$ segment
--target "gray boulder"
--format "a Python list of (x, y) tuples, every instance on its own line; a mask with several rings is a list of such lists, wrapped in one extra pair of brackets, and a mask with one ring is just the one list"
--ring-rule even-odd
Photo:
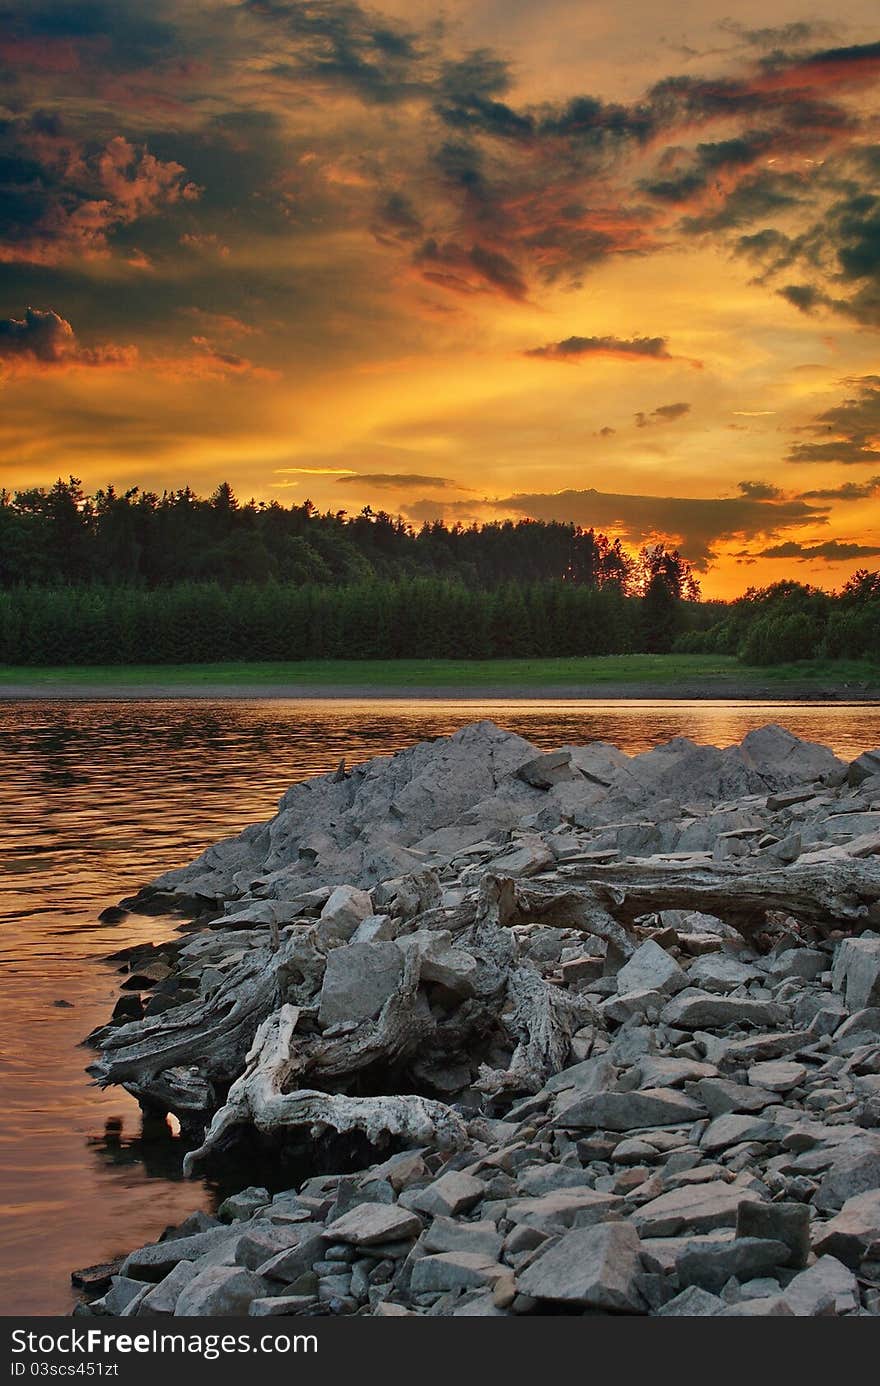
[(625, 1222), (609, 1222), (568, 1232), (517, 1277), (517, 1290), (536, 1299), (572, 1304), (607, 1312), (643, 1313), (645, 1306), (640, 1290), (641, 1269), (639, 1236), (634, 1227)]
[(212, 1266), (200, 1272), (184, 1287), (176, 1303), (174, 1315), (180, 1317), (238, 1316), (248, 1314), (250, 1304), (256, 1298), (265, 1296), (268, 1290), (266, 1281), (251, 1271), (239, 1266)]
[(403, 955), (394, 942), (375, 942), (363, 944), (352, 943), (345, 947), (334, 949), (328, 956), (321, 992), (318, 1016), (319, 1024), (325, 1028), (343, 1021), (366, 1021), (375, 1017), (399, 986), (403, 968)]
[(832, 982), (835, 989), (844, 994), (847, 1006), (852, 1012), (866, 1008), (880, 1006), (880, 937), (863, 935), (856, 938), (843, 939), (837, 946), (832, 969)]

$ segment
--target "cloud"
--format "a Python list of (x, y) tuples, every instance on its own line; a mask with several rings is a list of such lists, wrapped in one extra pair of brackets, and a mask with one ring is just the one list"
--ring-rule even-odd
[(0, 319), (0, 372), (7, 375), (45, 369), (80, 367), (126, 368), (132, 366), (137, 358), (136, 348), (104, 344), (97, 347), (85, 347), (78, 340), (71, 324), (53, 310), (39, 310), (28, 307), (23, 318)]
[(880, 376), (871, 375), (849, 379), (843, 382), (856, 392), (841, 403), (819, 414), (805, 429), (816, 441), (795, 443), (786, 460), (797, 463), (831, 462), (849, 465), (880, 462)]
[(202, 192), (176, 160), (161, 160), (145, 148), (117, 135), (92, 152), (60, 130), (54, 133), (34, 128), (33, 121), (0, 124), (0, 178), (4, 195), (0, 204), (0, 262), (51, 266), (108, 256), (113, 235), (143, 218), (152, 217), (174, 205), (194, 202)]
[(517, 515), (540, 520), (553, 520), (614, 532), (630, 544), (637, 545), (663, 539), (673, 543), (700, 569), (707, 568), (716, 556), (716, 547), (720, 542), (777, 536), (780, 532), (807, 525), (826, 525), (829, 507), (812, 505), (802, 500), (761, 500), (745, 496), (729, 498), (699, 498), (607, 493), (592, 489), (516, 494), (478, 501), (442, 502), (427, 500), (408, 505), (407, 512), (414, 519), (430, 519), (442, 512), (448, 518), (470, 518), (477, 512), (493, 511), (505, 515)]
[(276, 474), (306, 475), (323, 476), (321, 475), (336, 476), (355, 475), (352, 468), (294, 466), (296, 467), (274, 468)]
[(770, 49), (788, 48), (817, 40), (827, 40), (833, 36), (834, 28), (830, 23), (819, 21), (795, 21), (776, 26), (760, 27), (752, 28), (732, 19), (725, 19), (720, 22), (719, 28), (744, 43), (757, 48)]
[(337, 484), (358, 485), (365, 485), (382, 488), (387, 487), (398, 487), (405, 488), (425, 486), (434, 489), (454, 488), (459, 490), (464, 489), (450, 478), (413, 473), (354, 473), (350, 475), (343, 475), (338, 478)]
[(673, 422), (686, 415), (691, 411), (691, 405), (686, 402), (678, 402), (660, 406), (648, 413), (639, 411), (634, 416), (637, 427), (641, 428)]
[(782, 491), (773, 484), (759, 481), (746, 480), (738, 482), (738, 488), (744, 497), (755, 500), (776, 500), (782, 497)]
[(880, 495), (880, 474), (864, 482), (847, 482), (835, 487), (815, 489), (801, 493), (801, 499), (808, 500), (826, 500), (837, 499), (845, 501), (867, 499)]
[(790, 541), (758, 551), (755, 557), (793, 559), (800, 561), (812, 561), (817, 559), (829, 563), (848, 561), (859, 558), (868, 558), (880, 555), (880, 546), (865, 545), (854, 542), (829, 540), (819, 544), (802, 544), (794, 541)]
[(518, 301), (525, 297), (527, 286), (519, 269), (506, 255), (478, 243), (466, 248), (452, 241), (441, 243), (430, 237), (420, 247), (413, 257), (414, 263), (422, 268), (423, 277), (433, 283), (462, 294), (472, 294), (498, 291), (505, 297)]
[(261, 21), (271, 25), (277, 48), (271, 70), (273, 76), (299, 84), (312, 83), (322, 88), (350, 93), (371, 104), (394, 104), (425, 91), (428, 79), (427, 62), (433, 48), (429, 30), (420, 34), (398, 20), (363, 8), (353, 0), (243, 0), (242, 8)]
[(658, 361), (678, 360), (668, 352), (668, 340), (664, 337), (636, 337), (627, 339), (614, 336), (572, 336), (563, 340), (525, 351), (523, 355), (550, 360), (575, 361), (591, 355), (612, 356), (621, 359), (646, 359)]

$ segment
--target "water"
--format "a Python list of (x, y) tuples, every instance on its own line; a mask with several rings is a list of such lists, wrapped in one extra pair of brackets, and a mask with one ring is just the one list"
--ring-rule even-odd
[[(827, 743), (847, 759), (880, 743), (880, 705), (630, 702), (256, 701), (0, 704), (0, 1274), (0, 1314), (65, 1313), (74, 1301), (68, 1277), (72, 1268), (104, 1260), (154, 1237), (196, 1206), (211, 1207), (217, 1192), (208, 1185), (179, 1178), (180, 1150), (171, 1134), (142, 1136), (138, 1107), (124, 1092), (93, 1089), (83, 1068), (92, 1056), (78, 1044), (113, 1009), (119, 980), (106, 955), (131, 943), (162, 940), (179, 921), (130, 917), (119, 927), (100, 925), (98, 912), (164, 870), (187, 861), (209, 843), (269, 815), (290, 782), (334, 767), (344, 754), (352, 764), (487, 716), (545, 748), (601, 736), (634, 753), (682, 733), (705, 743), (728, 744), (767, 721), (778, 721), (800, 735)], [(108, 1122), (122, 1124), (122, 1136), (105, 1135)]]

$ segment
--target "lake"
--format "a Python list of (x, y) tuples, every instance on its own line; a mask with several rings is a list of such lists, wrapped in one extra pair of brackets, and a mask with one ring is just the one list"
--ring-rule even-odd
[(486, 717), (546, 748), (602, 737), (633, 753), (680, 735), (721, 746), (738, 740), (750, 729), (774, 720), (803, 737), (823, 742), (847, 759), (880, 744), (880, 704), (804, 704), (517, 701), (254, 701), (0, 702), (0, 1205), (0, 1314), (67, 1313), (75, 1299), (68, 1280), (71, 1269), (109, 1258), (153, 1238), (196, 1206), (212, 1207), (218, 1191), (204, 1183), (179, 1178), (180, 1150), (170, 1132), (142, 1133), (138, 1105), (122, 1091), (98, 1092), (83, 1071), (92, 1056), (79, 1042), (112, 1010), (120, 980), (105, 956), (132, 943), (162, 940), (180, 921), (130, 916), (118, 927), (99, 924), (99, 912), (171, 866), (183, 864), (209, 844), (273, 813), (278, 799), (291, 782), (335, 767), (344, 754), (350, 765)]

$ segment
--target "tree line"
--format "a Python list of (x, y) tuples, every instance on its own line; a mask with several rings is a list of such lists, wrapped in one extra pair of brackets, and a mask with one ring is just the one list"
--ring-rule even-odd
[(880, 574), (859, 570), (837, 593), (790, 581), (748, 591), (734, 602), (701, 602), (698, 579), (685, 559), (658, 543), (635, 554), (592, 529), (556, 522), (504, 520), (481, 526), (426, 524), (417, 529), (383, 511), (319, 512), (312, 504), (240, 503), (226, 482), (206, 499), (187, 488), (158, 495), (133, 488), (119, 495), (111, 485), (88, 496), (74, 477), (50, 487), (0, 494), (0, 662), (11, 664), (98, 664), (207, 662), (241, 660), (547, 657), (671, 651), (735, 655), (748, 664), (764, 665), (814, 658), (880, 659)]
[[(179, 583), (164, 589), (101, 586), (0, 590), (0, 662), (12, 665), (175, 663), (258, 660), (544, 657), (624, 653), (656, 647), (659, 627), (651, 621), (652, 602), (625, 594), (615, 585), (598, 588), (557, 583), (503, 584), (493, 589), (469, 587), (457, 580), (409, 577), (394, 581), (377, 579), (341, 586), (296, 585), (271, 581), (261, 584)], [(672, 618), (661, 640), (669, 650), (679, 630), (679, 605), (671, 604), (663, 612)]]
[(297, 586), (350, 585), (375, 579), (434, 576), (476, 587), (549, 581), (596, 587), (612, 584), (628, 595), (642, 594), (660, 570), (685, 600), (700, 595), (697, 580), (681, 555), (650, 549), (631, 555), (620, 542), (572, 524), (527, 520), (448, 526), (439, 520), (414, 529), (401, 518), (368, 506), (352, 517), (343, 510), (320, 513), (310, 500), (288, 506), (275, 502), (239, 503), (229, 483), (223, 483), (206, 499), (187, 488), (157, 494), (134, 487), (119, 494), (112, 485), (87, 495), (75, 476), (45, 488), (0, 492), (0, 587), (112, 585), (154, 588), (182, 583), (213, 582), (229, 588), (242, 583), (291, 583)]
[(880, 663), (880, 573), (859, 568), (837, 593), (787, 579), (762, 589), (750, 588), (738, 599), (728, 604), (714, 604), (714, 619), (677, 636), (676, 648), (683, 652), (733, 654), (746, 664), (761, 666), (815, 659), (864, 659)]

